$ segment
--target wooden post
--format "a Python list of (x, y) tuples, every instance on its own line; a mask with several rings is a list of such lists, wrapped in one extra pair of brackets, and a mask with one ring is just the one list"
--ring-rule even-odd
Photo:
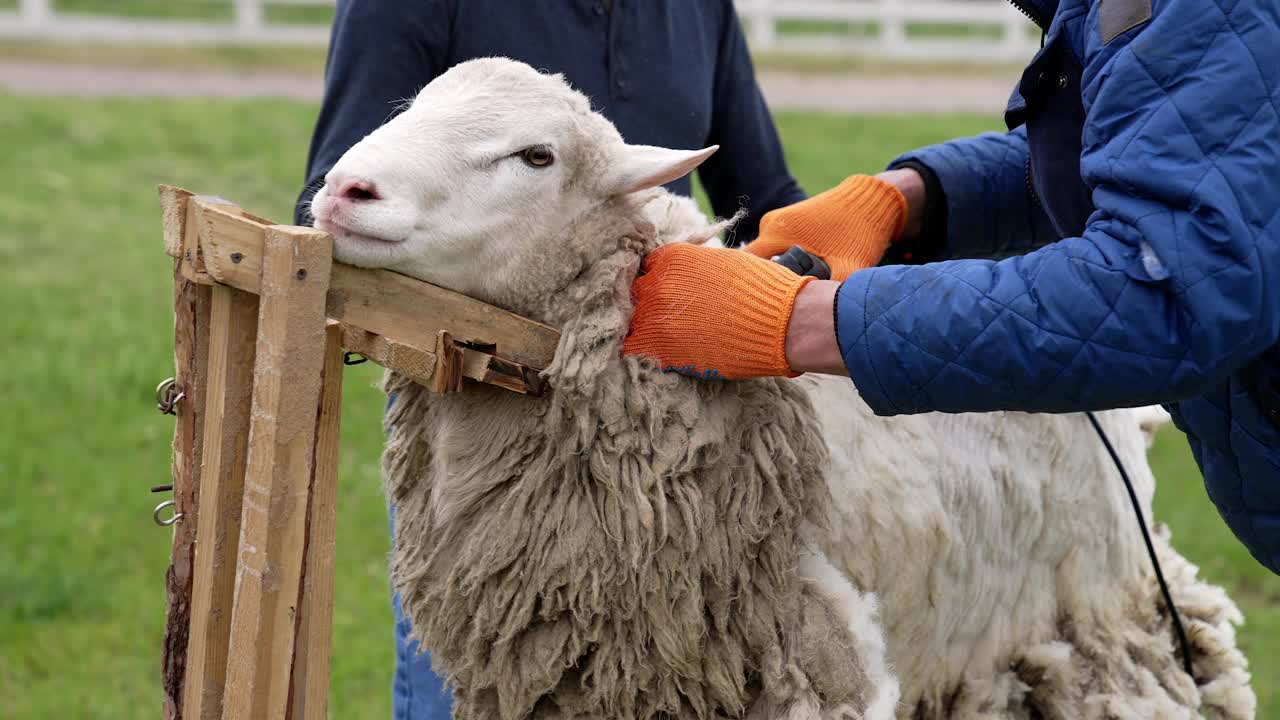
[(331, 322), (327, 327), (311, 489), (307, 519), (305, 561), (292, 682), (290, 716), (291, 720), (324, 719), (328, 717), (328, 698), (332, 628), (336, 526), (336, 506), (343, 362), (342, 330), (339, 323)]
[(271, 226), (264, 241), (254, 389), (226, 688), (223, 700), (224, 718), (251, 720), (284, 718), (288, 704), (308, 507), (325, 340), (325, 300), (331, 271), (332, 241), (327, 234), (309, 229)]
[(169, 720), (183, 719), (181, 704), (187, 657), (194, 545), (198, 515), (196, 508), (200, 479), (204, 376), (207, 359), (207, 333), (210, 305), (210, 288), (196, 284), (184, 278), (176, 263), (175, 268), (175, 386), (185, 396), (176, 409), (172, 472), (174, 512), (184, 514), (174, 525), (170, 565), (166, 573), (166, 625), (162, 657), (162, 683), (165, 691), (164, 716)]
[[(170, 564), (166, 574), (166, 618), (162, 654), (163, 713), (166, 720), (180, 720), (184, 717), (182, 703), (186, 672), (192, 592), (194, 546), (198, 519), (197, 500), (200, 486), (205, 389), (207, 380), (208, 336), (211, 306), (211, 288), (193, 282), (179, 253), (174, 265), (175, 388), (184, 395), (175, 410), (176, 417), (171, 474), (175, 513), (182, 513), (182, 518), (174, 524)], [(182, 245), (188, 232), (195, 232), (187, 223), (187, 204), (191, 194), (175, 188), (161, 194), (164, 211), (164, 234), (167, 245)]]
[(212, 308), (210, 312), (208, 378), (205, 406), (203, 472), (200, 490), (187, 671), (183, 704), (188, 720), (217, 720), (222, 717), (222, 700), (224, 689), (245, 475), (259, 303), (255, 295), (221, 285), (212, 286)]

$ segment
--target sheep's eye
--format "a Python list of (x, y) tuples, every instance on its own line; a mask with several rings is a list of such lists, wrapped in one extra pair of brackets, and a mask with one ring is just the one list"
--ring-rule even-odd
[(554, 160), (554, 156), (550, 148), (544, 145), (537, 145), (525, 149), (522, 153), (522, 158), (525, 163), (532, 167), (546, 167), (552, 164)]

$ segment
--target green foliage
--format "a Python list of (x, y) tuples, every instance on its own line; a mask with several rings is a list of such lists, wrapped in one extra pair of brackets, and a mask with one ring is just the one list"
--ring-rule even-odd
[(54, 0), (53, 9), (59, 13), (133, 17), (155, 17), (176, 19), (229, 20), (234, 16), (233, 2), (218, 2), (211, 0), (115, 0), (107, 3), (102, 0)]
[[(229, 0), (55, 0), (54, 7), (56, 12), (128, 17), (229, 21), (234, 17), (234, 3)], [(334, 10), (332, 6), (318, 5), (280, 5), (268, 3), (264, 8), (264, 15), (267, 22), (318, 24), (331, 23)]]
[[(253, 212), (284, 221), (291, 216), (316, 107), (282, 102), (47, 100), (0, 96), (0, 176), (9, 180), (0, 196), (0, 305), (5, 341), (0, 347), (0, 689), (0, 717), (19, 719), (52, 717), (135, 718), (159, 712), (159, 652), (170, 532), (151, 524), (151, 508), (163, 498), (148, 494), (147, 486), (167, 482), (172, 419), (156, 413), (151, 392), (172, 368), (171, 266), (161, 251), (155, 184), (168, 182), (237, 199)], [(368, 365), (347, 370), (340, 483), (332, 713), (336, 717), (388, 717), (393, 638), (385, 566), (388, 538), (378, 467), (382, 398), (373, 388), (377, 372)], [(1233, 540), (1207, 501), (1182, 439), (1166, 431), (1154, 456), (1161, 487), (1157, 514), (1175, 527), (1175, 542), (1216, 582), (1225, 583), (1249, 615), (1243, 638), (1254, 662), (1262, 718), (1268, 716), (1280, 668), (1275, 631), (1280, 629), (1280, 585)], [(995, 126), (992, 119), (967, 117), (860, 118), (783, 114), (779, 120), (794, 170), (811, 193), (826, 188), (852, 172), (874, 170), (903, 149)]]

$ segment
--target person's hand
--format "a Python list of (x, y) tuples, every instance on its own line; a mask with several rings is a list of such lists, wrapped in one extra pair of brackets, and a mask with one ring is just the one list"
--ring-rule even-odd
[[(795, 260), (804, 260), (804, 254), (794, 251), (797, 247), (821, 259), (829, 269), (831, 280), (844, 280), (855, 271), (877, 265), (889, 244), (902, 234), (908, 219), (908, 203), (903, 193), (892, 183), (879, 178), (855, 174), (834, 188), (794, 205), (769, 212), (762, 217), (759, 237), (745, 248), (746, 252), (767, 259), (782, 256), (784, 263), (802, 272), (811, 272), (809, 267), (795, 265)], [(814, 268), (812, 274), (822, 275), (821, 268)]]
[[(657, 360), (660, 369), (697, 377), (732, 379), (795, 375), (787, 359), (787, 330), (798, 293), (814, 278), (800, 277), (780, 265), (737, 250), (711, 248), (679, 243), (660, 247), (645, 258), (643, 272), (631, 287), (635, 306), (630, 331), (622, 347), (625, 354), (646, 356)], [(824, 315), (830, 319), (833, 310), (828, 302)]]

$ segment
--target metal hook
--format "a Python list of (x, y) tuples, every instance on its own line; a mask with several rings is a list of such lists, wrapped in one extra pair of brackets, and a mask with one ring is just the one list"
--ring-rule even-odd
[(178, 404), (185, 396), (185, 392), (177, 392), (175, 396), (176, 384), (175, 378), (171, 377), (161, 382), (156, 389), (156, 394), (157, 408), (162, 414), (169, 415), (176, 415), (176, 409)]
[(180, 520), (185, 514), (181, 512), (175, 512), (174, 515), (166, 520), (161, 519), (161, 512), (167, 508), (174, 507), (175, 503), (174, 500), (167, 500), (157, 505), (153, 512), (153, 519), (156, 524), (163, 527), (171, 526)]
[[(368, 362), (368, 358), (357, 352), (348, 351), (343, 354), (343, 363), (347, 366), (352, 366), (362, 364)], [(353, 357), (359, 358), (353, 360)]]

